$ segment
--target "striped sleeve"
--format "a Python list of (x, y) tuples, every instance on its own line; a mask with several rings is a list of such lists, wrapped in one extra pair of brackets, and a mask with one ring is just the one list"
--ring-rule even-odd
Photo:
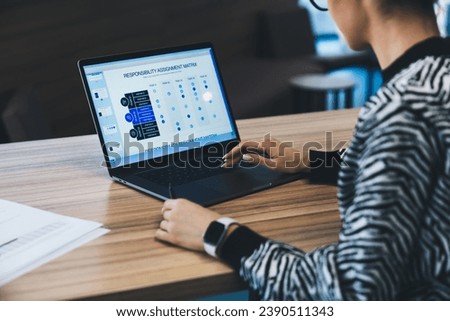
[(399, 108), (386, 108), (365, 132), (357, 133), (362, 146), (356, 146), (357, 151), (350, 149), (346, 156), (350, 162), (354, 161), (357, 165), (353, 168), (356, 172), (348, 175), (354, 180), (346, 182), (345, 169), (341, 175), (341, 179), (353, 192), (343, 196), (345, 205), (341, 206), (342, 227), (338, 243), (320, 248), (307, 253), (287, 245), (269, 240), (263, 243), (248, 256), (241, 257), (239, 270), (242, 278), (265, 300), (385, 300), (397, 298), (401, 290), (409, 282), (406, 271), (411, 265), (421, 223), (425, 219), (423, 214), (428, 194), (434, 183), (433, 172), (434, 160), (438, 158), (436, 154), (436, 147), (426, 123), (415, 119), (415, 114)]

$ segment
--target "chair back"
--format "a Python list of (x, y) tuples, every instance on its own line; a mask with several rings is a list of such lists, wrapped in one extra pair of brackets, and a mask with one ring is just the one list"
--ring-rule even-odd
[(48, 120), (36, 98), (35, 92), (32, 86), (27, 86), (13, 91), (8, 95), (8, 99), (4, 103), (0, 116), (0, 133), (3, 137), (2, 142), (14, 142), (40, 139), (44, 139), (52, 137), (52, 132)]

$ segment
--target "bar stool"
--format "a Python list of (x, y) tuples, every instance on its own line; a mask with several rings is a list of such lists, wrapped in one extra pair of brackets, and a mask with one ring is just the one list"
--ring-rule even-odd
[(327, 110), (328, 95), (331, 95), (331, 104), (330, 109), (337, 109), (341, 108), (340, 100), (340, 95), (344, 94), (344, 108), (351, 108), (353, 100), (353, 93), (355, 86), (355, 81), (349, 77), (341, 75), (319, 74), (309, 74), (305, 75), (301, 75), (291, 78), (289, 82), (294, 94), (294, 108), (297, 112), (301, 113)]

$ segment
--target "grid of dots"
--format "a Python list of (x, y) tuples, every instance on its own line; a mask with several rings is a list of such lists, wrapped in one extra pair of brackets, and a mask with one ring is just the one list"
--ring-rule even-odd
[[(199, 101), (199, 93), (196, 86), (195, 82), (192, 81), (190, 84), (194, 97), (195, 101)], [(184, 89), (182, 84), (178, 84), (179, 93), (182, 99), (186, 99), (185, 89)], [(204, 79), (201, 84), (202, 84), (205, 90), (209, 89), (208, 81)], [(181, 123), (178, 120), (175, 125), (177, 130), (177, 131), (181, 131)], [(160, 110), (161, 106), (161, 102), (160, 99), (155, 99), (156, 105)], [(164, 115), (160, 115), (162, 125), (166, 123)], [(197, 109), (199, 112), (203, 112), (203, 107), (198, 105)], [(205, 116), (200, 116), (200, 119), (203, 123), (206, 119)], [(187, 120), (192, 118), (192, 114), (187, 114), (186, 116)], [(187, 103), (183, 105), (185, 109), (189, 109), (189, 105)], [(172, 96), (172, 92), (167, 90), (167, 96)], [(175, 112), (177, 107), (173, 106), (172, 105), (171, 110)], [(195, 124), (190, 123), (189, 128), (193, 129)], [(215, 119), (218, 117), (215, 113), (211, 116)], [(157, 89), (153, 89), (153, 93), (157, 93)], [(212, 104), (213, 102), (211, 98), (208, 102)]]

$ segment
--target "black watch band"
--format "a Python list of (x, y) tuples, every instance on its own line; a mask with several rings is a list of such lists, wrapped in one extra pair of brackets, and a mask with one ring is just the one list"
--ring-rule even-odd
[(237, 221), (231, 218), (226, 217), (222, 217), (210, 223), (204, 235), (203, 236), (204, 248), (207, 254), (217, 258), (218, 251), (227, 233), (229, 226), (234, 225), (232, 224), (237, 224)]

